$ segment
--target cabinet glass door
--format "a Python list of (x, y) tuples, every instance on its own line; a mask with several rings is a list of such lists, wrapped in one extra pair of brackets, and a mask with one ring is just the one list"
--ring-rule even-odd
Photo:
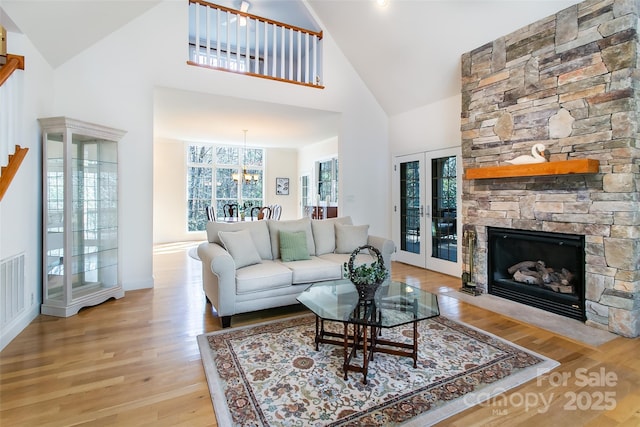
[(74, 206), (71, 211), (72, 219), (72, 288), (72, 299), (80, 298), (104, 287), (112, 287), (118, 285), (117, 262), (118, 258), (117, 239), (118, 230), (117, 205), (117, 146), (115, 142), (74, 134), (72, 138), (72, 161), (71, 168), (73, 199)]
[(64, 150), (63, 133), (48, 133), (46, 143), (46, 163), (45, 208), (46, 215), (45, 220), (46, 241), (45, 256), (46, 263), (45, 268), (47, 278), (44, 298), (62, 302), (66, 300), (64, 281), (64, 267), (65, 247), (64, 243), (65, 229), (64, 207), (65, 199)]

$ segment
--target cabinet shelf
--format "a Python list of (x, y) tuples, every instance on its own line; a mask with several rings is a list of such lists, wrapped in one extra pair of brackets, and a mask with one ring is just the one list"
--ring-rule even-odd
[(599, 172), (599, 161), (592, 159), (573, 159), (575, 160), (558, 161), (530, 164), (525, 164), (494, 166), (478, 168), (470, 168), (465, 171), (464, 176), (465, 180), (519, 177), (559, 175), (578, 174), (593, 174)]

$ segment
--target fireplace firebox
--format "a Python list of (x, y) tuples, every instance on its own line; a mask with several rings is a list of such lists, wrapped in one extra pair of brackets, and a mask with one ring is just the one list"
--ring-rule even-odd
[(584, 236), (536, 231), (520, 230), (488, 227), (488, 293), (568, 317), (585, 321), (585, 261)]

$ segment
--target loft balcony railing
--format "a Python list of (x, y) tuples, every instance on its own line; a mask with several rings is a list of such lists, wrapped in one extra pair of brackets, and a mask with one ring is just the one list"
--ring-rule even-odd
[(321, 50), (322, 33), (304, 29), (237, 10), (199, 0), (189, 0), (189, 57), (188, 64), (193, 65), (303, 85), (322, 88), (321, 61)]

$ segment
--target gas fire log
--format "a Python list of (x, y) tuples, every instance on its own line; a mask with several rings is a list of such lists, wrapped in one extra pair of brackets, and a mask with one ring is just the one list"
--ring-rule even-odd
[(528, 270), (522, 271), (519, 270), (514, 273), (513, 278), (515, 281), (528, 284), (541, 286), (543, 283), (542, 278), (540, 277), (538, 272), (534, 271), (526, 271)]
[(550, 284), (545, 284), (545, 288), (546, 287), (556, 292), (563, 293), (574, 293), (573, 286), (569, 285), (563, 285), (559, 283), (552, 283)]
[(532, 269), (530, 268), (535, 268), (536, 262), (532, 261), (523, 261), (521, 262), (516, 264), (508, 268), (508, 272), (513, 275), (516, 271), (525, 270)]
[(563, 267), (560, 271), (556, 271), (552, 268), (546, 266), (544, 261), (522, 261), (508, 268), (508, 272), (513, 275), (513, 280), (522, 283), (539, 286), (545, 288), (561, 293), (573, 293), (574, 289), (571, 283), (574, 277), (573, 273)]
[(562, 283), (565, 285), (567, 285), (572, 282), (574, 278), (574, 274), (565, 268), (562, 268), (561, 271), (563, 277), (562, 279)]

